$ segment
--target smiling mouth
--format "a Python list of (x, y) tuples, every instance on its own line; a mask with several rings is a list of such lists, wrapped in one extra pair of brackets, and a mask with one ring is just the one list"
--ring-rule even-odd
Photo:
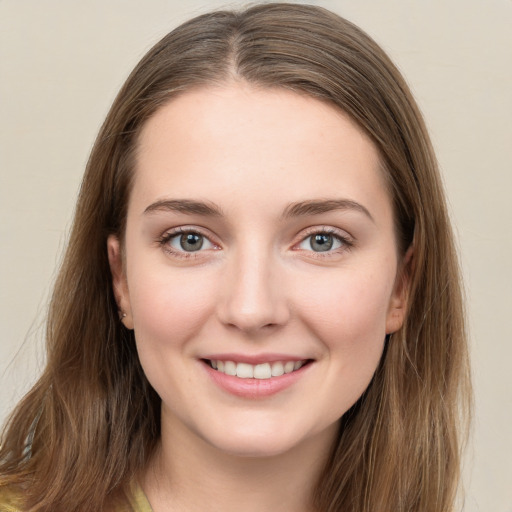
[(263, 363), (254, 365), (246, 363), (230, 361), (204, 359), (203, 361), (213, 369), (221, 373), (243, 379), (258, 379), (263, 380), (272, 378), (295, 372), (312, 361), (309, 359), (297, 361), (280, 361), (269, 363)]

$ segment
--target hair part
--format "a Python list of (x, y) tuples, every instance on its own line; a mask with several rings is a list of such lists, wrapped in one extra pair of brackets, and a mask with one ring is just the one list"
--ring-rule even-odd
[(400, 255), (412, 246), (414, 253), (410, 274), (409, 305), (404, 326), (388, 340), (379, 368), (366, 392), (342, 418), (338, 440), (312, 497), (317, 511), (373, 512), (377, 510), (445, 512), (452, 509), (459, 479), (461, 430), (468, 415), (471, 399), (460, 272), (436, 160), (422, 117), (402, 76), (380, 47), (355, 25), (320, 7), (292, 4), (263, 4), (239, 12), (219, 11), (193, 18), (167, 35), (149, 51), (130, 75), (115, 100), (94, 145), (81, 186), (71, 236), (50, 305), (47, 329), (47, 365), (41, 378), (15, 410), (4, 433), (0, 453), (0, 485), (23, 489), (26, 510), (33, 512), (103, 510), (145, 466), (160, 436), (160, 399), (148, 383), (138, 360), (133, 333), (122, 327), (112, 290), (106, 240), (112, 233), (123, 239), (128, 202), (136, 163), (138, 134), (146, 121), (165, 103), (194, 88), (240, 80), (262, 88), (282, 88), (315, 98), (345, 112), (366, 132), (380, 153), (383, 172), (392, 198)]

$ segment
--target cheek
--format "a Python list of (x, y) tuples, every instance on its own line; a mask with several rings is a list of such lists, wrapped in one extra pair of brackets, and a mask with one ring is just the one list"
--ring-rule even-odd
[(346, 286), (336, 288), (328, 297), (318, 294), (306, 320), (309, 328), (322, 343), (324, 352), (329, 361), (326, 371), (317, 393), (319, 409), (330, 411), (329, 421), (336, 421), (357, 402), (370, 383), (379, 364), (383, 351), (385, 340), (385, 327), (387, 287), (377, 288), (374, 280), (366, 279), (355, 283), (350, 280), (345, 281)]
[(149, 381), (165, 403), (177, 407), (186, 400), (186, 390), (194, 386), (191, 372), (182, 363), (194, 345), (187, 342), (197, 336), (201, 329), (204, 329), (216, 301), (213, 294), (215, 278), (205, 279), (197, 279), (161, 266), (137, 264), (134, 260), (133, 271), (129, 276), (129, 289), (135, 336), (140, 362)]
[(380, 343), (385, 337), (386, 321), (392, 287), (391, 279), (382, 279), (382, 274), (369, 272), (365, 273), (348, 271), (339, 276), (326, 276), (326, 280), (316, 280), (299, 292), (301, 296), (301, 309), (308, 324), (329, 347), (335, 349), (346, 350), (356, 349), (362, 345), (374, 342)]
[(155, 345), (171, 345), (178, 346), (183, 342), (193, 337), (204, 325), (205, 320), (209, 315), (215, 303), (215, 277), (196, 276), (192, 273), (186, 273), (156, 265), (146, 265), (135, 262), (132, 266), (133, 272), (129, 276), (131, 309), (134, 321), (136, 338)]
[(369, 384), (377, 368), (382, 355), (386, 333), (386, 318), (393, 282), (392, 275), (377, 271), (358, 272), (354, 268), (354, 272), (345, 272), (332, 276), (323, 283), (317, 279), (311, 283), (309, 297), (303, 295), (301, 305), (302, 317), (309, 329), (322, 344), (324, 353), (331, 360), (318, 395), (326, 397), (325, 408), (330, 404), (334, 418), (338, 418), (358, 400)]

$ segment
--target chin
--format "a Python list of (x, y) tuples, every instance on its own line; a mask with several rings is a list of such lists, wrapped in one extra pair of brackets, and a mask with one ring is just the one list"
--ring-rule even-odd
[(224, 425), (221, 431), (215, 432), (210, 431), (207, 435), (200, 435), (204, 441), (214, 448), (224, 453), (234, 456), (255, 458), (274, 457), (293, 452), (296, 449), (304, 448), (307, 444), (324, 435), (329, 439), (333, 439), (337, 430), (337, 422), (332, 429), (328, 428), (320, 433), (310, 432), (306, 429), (302, 430), (281, 424), (277, 426), (264, 426), (263, 422), (255, 423), (250, 426), (244, 425), (228, 428)]
[(243, 437), (234, 436), (229, 439), (221, 440), (214, 442), (210, 441), (210, 444), (221, 451), (232, 456), (250, 458), (262, 458), (279, 456), (290, 451), (300, 443), (289, 440), (272, 438), (269, 436), (261, 437), (259, 436)]

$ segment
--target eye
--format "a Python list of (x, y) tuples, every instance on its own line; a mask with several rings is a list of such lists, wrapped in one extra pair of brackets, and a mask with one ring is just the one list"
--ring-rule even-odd
[(310, 235), (303, 239), (298, 246), (298, 249), (316, 252), (325, 252), (334, 251), (343, 247), (348, 247), (352, 245), (347, 239), (339, 235), (324, 231), (320, 232), (317, 232)]
[(201, 251), (215, 248), (214, 244), (205, 236), (200, 233), (193, 231), (181, 231), (177, 233), (167, 233), (161, 241), (162, 245), (164, 245), (172, 252), (189, 253)]

